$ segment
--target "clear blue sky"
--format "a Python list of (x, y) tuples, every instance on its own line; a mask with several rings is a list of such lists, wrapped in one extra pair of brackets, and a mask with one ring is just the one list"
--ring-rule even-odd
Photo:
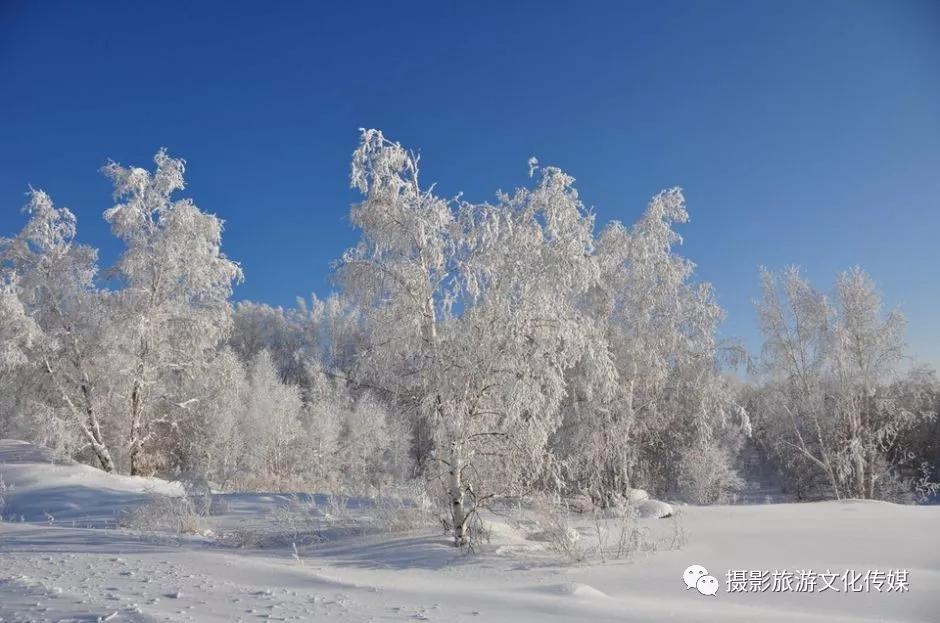
[(940, 364), (940, 3), (935, 0), (772, 2), (566, 2), (360, 3), (218, 2), (3, 2), (0, 6), (0, 234), (14, 233), (23, 223), (19, 210), (29, 183), (42, 188), (78, 214), (80, 238), (102, 249), (103, 262), (113, 261), (117, 248), (100, 216), (111, 200), (109, 185), (96, 171), (108, 159), (145, 166), (160, 145), (188, 161), (189, 192), (201, 207), (226, 219), (224, 248), (244, 266), (247, 279), (236, 296), (289, 306), (297, 296), (330, 291), (329, 263), (357, 239), (345, 216), (355, 196), (348, 188), (348, 162), (360, 127), (375, 127), (423, 154), (424, 176), (446, 196), (462, 191), (475, 201), (526, 182), (528, 156), (560, 166), (576, 177), (582, 196), (603, 220), (633, 221), (654, 192), (677, 184), (685, 188), (693, 221), (682, 229), (685, 253), (699, 265), (698, 276), (714, 283), (729, 317), (722, 331), (756, 347), (757, 268), (798, 263), (818, 286), (828, 286), (837, 271), (858, 263), (872, 273), (889, 303), (900, 305), (910, 319), (908, 342), (920, 358)]

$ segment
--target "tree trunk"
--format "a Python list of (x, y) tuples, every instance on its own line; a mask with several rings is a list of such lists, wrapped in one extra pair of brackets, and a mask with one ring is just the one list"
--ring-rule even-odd
[(819, 423), (818, 415), (814, 414), (813, 421), (822, 459), (822, 463), (829, 478), (833, 492), (837, 500), (841, 500), (843, 497), (838, 476), (833, 465), (830, 454), (825, 443), (821, 427)]
[(471, 514), (468, 510), (466, 502), (466, 492), (462, 480), (463, 462), (457, 441), (451, 444), (448, 494), (450, 499), (452, 518), (452, 526), (455, 546), (460, 547), (468, 545), (470, 540), (469, 527), (469, 521)]
[(92, 449), (103, 470), (109, 473), (114, 472), (114, 463), (100, 430), (100, 424), (95, 411), (90, 382), (86, 373), (82, 372), (83, 382), (80, 388), (85, 404), (84, 413), (81, 412), (59, 382), (48, 358), (44, 358), (44, 366), (53, 383), (72, 413), (76, 420), (83, 437)]
[(129, 450), (130, 471), (130, 475), (141, 475), (141, 459), (142, 441), (140, 437), (141, 431), (141, 389), (139, 381), (135, 380), (131, 395), (130, 452)]
[(99, 421), (94, 410), (91, 394), (91, 389), (87, 383), (81, 386), (82, 393), (86, 403), (87, 426), (85, 428), (88, 434), (86, 436), (103, 470), (109, 473), (114, 472), (114, 463), (106, 444), (105, 444), (101, 433)]
[(144, 399), (143, 392), (144, 377), (146, 373), (149, 345), (145, 339), (141, 338), (139, 350), (137, 356), (137, 363), (131, 393), (130, 430), (129, 460), (130, 464), (130, 475), (142, 475), (142, 455), (144, 441), (142, 437), (143, 403)]
[(91, 445), (100, 464), (103, 470), (108, 473), (114, 473), (114, 463), (106, 446), (96, 443), (92, 443)]
[(862, 499), (867, 497), (865, 461), (865, 450), (862, 443), (862, 421), (865, 398), (859, 400), (853, 400), (849, 407), (849, 450), (852, 463), (852, 488), (851, 497)]

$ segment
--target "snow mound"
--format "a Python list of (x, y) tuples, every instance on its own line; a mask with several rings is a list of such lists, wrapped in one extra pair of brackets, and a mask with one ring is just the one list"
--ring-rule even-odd
[(525, 541), (524, 535), (519, 530), (505, 522), (499, 521), (491, 521), (486, 523), (485, 527), (486, 535), (490, 542), (495, 543), (513, 543)]
[(605, 593), (587, 584), (575, 582), (566, 582), (561, 584), (551, 585), (539, 588), (540, 592), (545, 592), (553, 594), (570, 596), (582, 598), (604, 598), (608, 597)]
[(672, 516), (674, 512), (672, 506), (659, 500), (648, 499), (641, 502), (637, 505), (637, 511), (640, 517), (645, 518), (664, 518)]
[(181, 485), (154, 478), (135, 477), (109, 474), (99, 469), (67, 460), (56, 459), (48, 450), (23, 441), (0, 439), (0, 474), (6, 486), (5, 503), (0, 512), (6, 520), (49, 523), (70, 522), (85, 526), (114, 525), (122, 509), (146, 502), (155, 494), (178, 496), (184, 494)]
[(528, 535), (528, 540), (539, 542), (553, 542), (562, 541), (574, 543), (580, 540), (581, 535), (577, 530), (571, 527), (565, 527), (567, 528), (548, 529), (537, 531)]
[(636, 503), (644, 501), (650, 499), (648, 492), (642, 489), (630, 489), (626, 497), (627, 501), (631, 503)]
[(8, 439), (0, 439), (0, 464), (35, 463), (45, 463), (74, 464), (71, 459), (65, 459), (57, 458), (55, 454), (50, 450), (24, 441)]
[(527, 539), (523, 531), (507, 523), (500, 521), (492, 521), (485, 524), (486, 537), (485, 541), (488, 546), (492, 546), (495, 554), (503, 556), (512, 556), (525, 553), (538, 553), (543, 551), (544, 547), (538, 543), (534, 543)]

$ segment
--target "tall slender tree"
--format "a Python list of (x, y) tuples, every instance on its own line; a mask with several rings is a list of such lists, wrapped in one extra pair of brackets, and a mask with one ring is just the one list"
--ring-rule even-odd
[(243, 278), (240, 267), (221, 252), (222, 220), (201, 210), (189, 199), (173, 199), (174, 192), (184, 189), (184, 160), (171, 158), (163, 149), (154, 158), (156, 168), (152, 173), (140, 168), (126, 168), (111, 162), (103, 171), (113, 181), (116, 204), (103, 214), (115, 234), (126, 246), (113, 271), (121, 283), (114, 318), (122, 338), (121, 350), (126, 361), (123, 377), (126, 385), (129, 473), (143, 473), (146, 449), (159, 423), (172, 423), (179, 411), (204, 398), (199, 390), (187, 392), (203, 364), (212, 357), (231, 329), (230, 297), (234, 283)]
[(30, 219), (16, 238), (0, 240), (0, 263), (3, 267), (7, 301), (15, 295), (20, 303), (13, 303), (13, 310), (22, 310), (42, 333), (41, 344), (31, 352), (31, 364), (46, 381), (32, 386), (41, 394), (32, 397), (47, 406), (52, 418), (62, 411), (75, 426), (103, 469), (110, 472), (115, 469), (103, 416), (105, 400), (100, 394), (108, 382), (107, 369), (109, 365), (103, 346), (105, 339), (104, 294), (96, 289), (94, 281), (97, 271), (97, 251), (75, 242), (76, 218), (67, 208), (56, 208), (48, 194), (33, 189), (24, 211)]

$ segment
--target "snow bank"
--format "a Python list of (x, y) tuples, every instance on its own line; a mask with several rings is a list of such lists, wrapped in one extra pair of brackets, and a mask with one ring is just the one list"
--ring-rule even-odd
[(553, 594), (564, 595), (590, 599), (597, 598), (607, 598), (606, 594), (590, 585), (576, 582), (567, 582), (561, 584), (539, 587), (537, 591)]
[(176, 496), (183, 493), (181, 485), (158, 479), (108, 474), (96, 468), (66, 460), (57, 459), (47, 450), (26, 442), (14, 440), (0, 440), (0, 476), (6, 485), (5, 503), (0, 512), (5, 520), (54, 523), (71, 522), (84, 526), (114, 525), (122, 509), (148, 501), (152, 493)]
[(637, 504), (637, 510), (640, 517), (645, 518), (664, 518), (672, 516), (674, 512), (672, 506), (667, 503), (658, 500), (648, 499)]
[[(877, 621), (924, 623), (936, 621), (940, 575), (940, 507), (908, 506), (871, 502), (852, 501), (831, 503), (683, 507), (680, 521), (691, 537), (681, 550), (664, 549), (632, 561), (611, 560), (604, 564), (560, 565), (543, 545), (527, 540), (528, 529), (518, 529), (495, 517), (490, 523), (493, 543), (470, 556), (451, 546), (439, 530), (398, 536), (371, 535), (339, 540), (307, 548), (229, 549), (187, 539), (169, 544), (121, 531), (74, 528), (59, 519), (53, 524), (0, 523), (0, 617), (4, 620), (95, 620), (116, 614), (113, 621), (187, 620), (226, 623), (238, 620), (392, 621), (421, 620), (452, 622), (522, 623), (625, 622), (819, 623)], [(5, 478), (19, 485), (12, 504), (48, 508), (83, 494), (81, 513), (105, 515), (154, 486), (170, 493), (175, 486), (158, 481), (112, 476), (74, 464), (50, 464), (40, 451), (10, 442), (0, 442)], [(909, 592), (727, 592), (725, 581), (728, 570), (829, 570), (904, 569), (910, 572)], [(269, 518), (270, 505), (287, 503), (280, 495), (259, 495), (226, 511), (226, 518), (240, 517), (263, 525)], [(685, 587), (681, 574), (691, 564), (701, 564), (722, 582), (718, 596), (707, 597)], [(669, 535), (673, 522), (642, 520), (653, 536)], [(586, 525), (595, 519), (574, 513), (569, 520)]]

